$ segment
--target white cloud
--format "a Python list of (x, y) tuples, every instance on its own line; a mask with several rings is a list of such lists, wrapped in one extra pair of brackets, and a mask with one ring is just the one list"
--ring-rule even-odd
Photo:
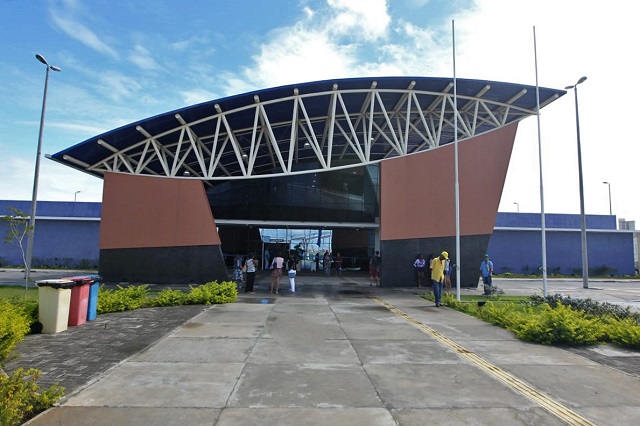
[(122, 100), (130, 98), (142, 88), (142, 86), (135, 78), (127, 76), (115, 71), (105, 71), (99, 75), (98, 80), (100, 85), (97, 88), (103, 96), (116, 100)]
[(347, 35), (351, 38), (361, 38), (367, 41), (375, 41), (385, 37), (391, 19), (387, 12), (386, 4), (386, 0), (328, 0), (328, 5), (335, 10), (335, 16), (330, 21), (327, 26), (330, 31), (336, 34), (343, 35)]
[(119, 58), (118, 53), (106, 43), (100, 39), (98, 35), (82, 24), (70, 18), (64, 17), (59, 14), (59, 11), (52, 9), (51, 14), (54, 24), (65, 33), (90, 48), (115, 59)]
[(197, 90), (189, 90), (181, 92), (181, 95), (185, 105), (194, 105), (212, 100), (217, 98), (216, 94), (203, 90)]
[(129, 55), (128, 57), (131, 62), (138, 67), (144, 70), (154, 70), (159, 68), (159, 66), (152, 56), (150, 52), (143, 45), (137, 44)]
[[(89, 175), (59, 164), (47, 159), (43, 156), (41, 160), (41, 165), (38, 188), (38, 200), (57, 201), (73, 201), (75, 191), (82, 191), (77, 196), (77, 201), (102, 201), (102, 180)], [(34, 176), (34, 163), (23, 158), (12, 156), (3, 156), (3, 166), (6, 172), (0, 182), (0, 199), (9, 200), (31, 200), (32, 196)]]
[(352, 48), (347, 45), (338, 45), (333, 43), (326, 32), (308, 30), (299, 25), (289, 30), (284, 31), (260, 48), (260, 54), (254, 57), (255, 66), (245, 69), (244, 74), (249, 81), (255, 82), (261, 87), (267, 87), (323, 79), (351, 76), (356, 66), (355, 59), (351, 53)]

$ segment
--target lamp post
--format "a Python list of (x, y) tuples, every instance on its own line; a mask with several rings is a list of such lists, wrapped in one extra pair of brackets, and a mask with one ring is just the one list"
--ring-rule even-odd
[(74, 202), (78, 201), (77, 200), (77, 194), (81, 192), (80, 190), (79, 190), (75, 192), (74, 195)]
[(519, 203), (517, 202), (512, 203), (515, 204), (517, 208), (517, 212), (519, 213)]
[(584, 288), (589, 288), (588, 281), (588, 267), (587, 248), (586, 221), (584, 205), (583, 175), (580, 136), (579, 120), (578, 97), (577, 86), (585, 81), (587, 77), (583, 76), (574, 85), (565, 87), (565, 90), (573, 89), (575, 96), (576, 124), (578, 157), (579, 183), (580, 206), (581, 224), (581, 238), (583, 287)]
[(39, 54), (35, 54), (37, 59), (46, 66), (46, 70), (44, 90), (38, 141), (36, 158), (34, 179), (29, 226), (30, 231), (28, 237), (26, 256), (25, 280), (27, 283), (30, 278), (32, 260), (36, 210), (38, 184), (40, 167), (40, 162), (44, 122), (48, 84), (49, 74), (50, 70), (61, 72), (60, 68), (49, 64), (43, 56)]
[(604, 185), (605, 183), (608, 187), (609, 203), (609, 213), (611, 217), (612, 215), (612, 211), (611, 194), (611, 187), (610, 182), (603, 182)]

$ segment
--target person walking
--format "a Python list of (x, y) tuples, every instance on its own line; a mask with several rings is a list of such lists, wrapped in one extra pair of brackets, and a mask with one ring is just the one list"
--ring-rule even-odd
[(323, 257), (323, 265), (324, 275), (328, 277), (331, 273), (331, 266), (332, 260), (328, 250), (326, 250)]
[(238, 254), (234, 256), (233, 267), (233, 271), (232, 280), (236, 282), (236, 284), (241, 284), (244, 280), (243, 281), (242, 264), (242, 257)]
[(488, 254), (485, 254), (483, 260), (480, 265), (480, 270), (484, 287), (484, 295), (491, 295), (492, 285), (493, 263), (490, 259)]
[(373, 286), (374, 281), (378, 288), (380, 285), (379, 280), (380, 276), (380, 272), (381, 258), (379, 251), (375, 251), (374, 255), (370, 258), (369, 267), (370, 282), (370, 286)]
[(265, 249), (264, 252), (264, 261), (263, 268), (269, 267), (271, 263), (270, 264), (271, 257), (270, 253), (268, 249)]
[(338, 251), (335, 259), (336, 267), (336, 275), (340, 277), (342, 276), (342, 267), (343, 259), (340, 253)]
[(422, 254), (418, 254), (418, 256), (415, 260), (413, 264), (414, 268), (416, 272), (417, 280), (418, 284), (418, 288), (422, 288), (422, 284), (424, 279), (424, 272), (426, 265), (426, 260), (425, 260), (423, 255)]
[(290, 289), (291, 293), (295, 293), (295, 279), (297, 272), (297, 262), (294, 255), (291, 251), (289, 257), (287, 261), (286, 268), (290, 284)]
[(435, 302), (436, 307), (440, 307), (441, 305), (442, 287), (444, 279), (444, 261), (449, 259), (448, 252), (442, 251), (440, 255), (432, 260), (430, 264), (431, 274), (431, 279), (432, 283)]
[(451, 286), (451, 271), (452, 273), (451, 263), (450, 259), (445, 259), (444, 262), (444, 288), (450, 288)]
[(255, 294), (254, 288), (255, 278), (257, 266), (257, 262), (254, 258), (254, 252), (249, 252), (245, 263), (246, 271), (246, 278), (244, 292), (250, 294)]
[(278, 251), (272, 261), (271, 266), (271, 284), (270, 293), (274, 293), (274, 285), (275, 287), (275, 294), (278, 294), (279, 290), (280, 280), (282, 276), (282, 269), (285, 265), (284, 259), (281, 255), (281, 252)]

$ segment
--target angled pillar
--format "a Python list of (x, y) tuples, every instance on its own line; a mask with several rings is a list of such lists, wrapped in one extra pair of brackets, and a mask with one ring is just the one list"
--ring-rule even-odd
[[(446, 250), (455, 263), (455, 198), (454, 145), (448, 145), (413, 155), (381, 161), (381, 213), (380, 225), (382, 262), (381, 281), (383, 286), (407, 287), (416, 285), (416, 279), (412, 264), (419, 252), (426, 256)], [(461, 287), (474, 287), (478, 285), (479, 266), (493, 230), (517, 128), (517, 122), (503, 128), (459, 142), (459, 191), (461, 250)]]
[(228, 279), (215, 222), (201, 181), (197, 180), (142, 176), (105, 172), (100, 233), (100, 251), (99, 272), (105, 282), (127, 282), (160, 284), (185, 283), (203, 283), (215, 280), (220, 282)]

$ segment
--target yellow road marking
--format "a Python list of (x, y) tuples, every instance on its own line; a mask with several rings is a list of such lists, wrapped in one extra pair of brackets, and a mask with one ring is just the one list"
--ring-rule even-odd
[(595, 424), (574, 411), (544, 394), (535, 388), (525, 383), (516, 377), (494, 365), (428, 326), (416, 320), (407, 314), (376, 296), (371, 296), (371, 298), (422, 331), (431, 336), (445, 346), (451, 348), (468, 361), (486, 372), (493, 377), (506, 384), (521, 394), (539, 405), (570, 425), (584, 425), (595, 426)]

